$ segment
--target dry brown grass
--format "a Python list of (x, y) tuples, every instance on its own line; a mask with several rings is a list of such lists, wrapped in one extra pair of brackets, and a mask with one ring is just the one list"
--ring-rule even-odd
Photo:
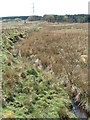
[[(19, 46), (15, 47), (21, 51), (21, 55), (25, 57), (31, 57), (29, 56), (33, 54), (36, 55), (40, 59), (43, 66), (45, 65), (45, 69), (46, 67), (47, 69), (48, 65), (52, 64), (52, 70), (54, 71), (55, 75), (66, 74), (68, 75), (68, 79), (72, 79), (72, 82), (83, 89), (85, 89), (85, 86), (87, 86), (88, 80), (86, 76), (87, 76), (87, 66), (86, 64), (81, 62), (81, 55), (87, 55), (88, 53), (88, 37), (87, 24), (50, 24), (46, 24), (43, 28), (44, 29), (35, 31), (30, 35), (29, 39), (20, 42)], [(77, 67), (78, 66), (80, 67)]]

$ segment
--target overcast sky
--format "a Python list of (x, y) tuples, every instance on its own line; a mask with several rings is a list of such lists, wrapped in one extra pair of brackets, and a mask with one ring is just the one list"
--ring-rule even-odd
[(34, 1), (35, 13), (33, 14), (37, 15), (52, 14), (64, 15), (67, 14), (88, 14), (88, 4), (89, 0), (0, 0), (0, 17), (7, 16), (23, 16), (32, 15), (33, 13), (33, 3)]

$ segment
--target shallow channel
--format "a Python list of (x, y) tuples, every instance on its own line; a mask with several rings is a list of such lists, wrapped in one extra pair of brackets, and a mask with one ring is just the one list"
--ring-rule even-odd
[(79, 107), (78, 106), (75, 102), (76, 101), (72, 99), (71, 102), (72, 100), (72, 111), (77, 117), (78, 118), (81, 120), (88, 120), (88, 116), (86, 112)]

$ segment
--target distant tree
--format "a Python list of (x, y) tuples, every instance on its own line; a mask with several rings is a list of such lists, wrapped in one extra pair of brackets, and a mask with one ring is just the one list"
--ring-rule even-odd
[(17, 22), (22, 20), (20, 19), (22, 18), (15, 18), (15, 22), (16, 20)]
[(43, 20), (50, 22), (55, 22), (55, 18), (54, 15), (44, 15), (43, 18)]
[(67, 22), (68, 20), (68, 16), (66, 14), (64, 17), (64, 21)]
[(40, 16), (30, 16), (26, 19), (29, 21), (37, 21), (42, 19), (42, 17)]

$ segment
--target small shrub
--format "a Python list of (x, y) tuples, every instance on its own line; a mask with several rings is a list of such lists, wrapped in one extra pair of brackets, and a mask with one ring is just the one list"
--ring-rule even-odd
[(26, 76), (25, 72), (23, 72), (22, 71), (21, 76), (23, 79), (27, 77)]
[(28, 110), (29, 113), (31, 113), (35, 110), (34, 109), (33, 105), (29, 105)]
[(28, 69), (27, 71), (27, 75), (35, 75), (33, 76), (38, 77), (38, 74), (36, 70), (32, 68), (33, 69)]
[(6, 100), (9, 104), (9, 102), (14, 102), (14, 98), (12, 94), (10, 92), (8, 96), (6, 99)]
[(30, 88), (27, 87), (23, 88), (23, 93), (29, 94), (27, 93), (29, 93), (29, 89)]
[(58, 113), (61, 120), (64, 120), (69, 119), (68, 112), (69, 111), (65, 108), (61, 108), (59, 112)]
[(23, 85), (21, 82), (19, 83), (18, 84), (18, 85), (16, 89), (16, 90), (18, 93), (22, 93)]

